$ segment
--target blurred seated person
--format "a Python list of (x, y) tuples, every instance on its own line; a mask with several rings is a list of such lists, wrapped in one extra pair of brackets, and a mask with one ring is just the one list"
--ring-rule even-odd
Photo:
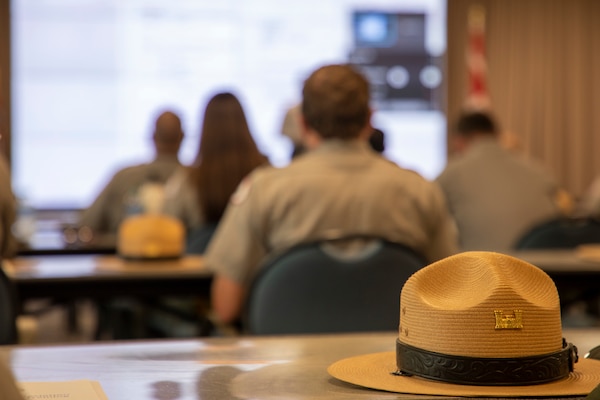
[(92, 230), (94, 237), (113, 238), (107, 242), (114, 242), (120, 224), (127, 215), (128, 202), (135, 197), (138, 189), (144, 184), (150, 182), (165, 183), (168, 179), (181, 165), (178, 155), (184, 135), (179, 116), (171, 111), (165, 111), (160, 113), (156, 119), (152, 138), (155, 154), (154, 159), (149, 162), (124, 168), (115, 173), (94, 201), (82, 214), (79, 221), (79, 226), (88, 227)]
[(15, 255), (17, 248), (17, 242), (12, 232), (12, 228), (16, 218), (16, 199), (12, 190), (11, 177), (8, 163), (3, 154), (0, 152), (0, 258), (10, 258)]
[(423, 255), (432, 262), (452, 254), (457, 250), (455, 231), (441, 191), (438, 186), (414, 172), (405, 170), (376, 153), (369, 147), (368, 139), (372, 132), (369, 87), (365, 77), (348, 65), (329, 65), (315, 70), (304, 83), (301, 121), (303, 142), (309, 150), (284, 168), (262, 168), (255, 171), (241, 183), (231, 200), (205, 255), (206, 266), (215, 273), (211, 295), (213, 311), (221, 323), (236, 322), (240, 316), (248, 288), (266, 257), (279, 253), (302, 242), (351, 235), (376, 236), (407, 245)]
[(499, 140), (500, 135), (496, 123), (490, 114), (483, 112), (465, 112), (460, 115), (451, 135), (451, 142), (456, 153), (436, 180), (441, 186), (445, 194), (448, 206), (456, 222), (462, 251), (473, 250), (506, 251), (511, 249), (522, 235), (537, 224), (563, 214), (561, 207), (565, 193), (550, 174), (540, 166), (511, 149), (506, 148)]
[[(292, 158), (296, 157), (306, 151), (306, 150), (301, 133), (301, 117), (302, 119), (301, 110), (301, 105), (299, 104), (290, 108), (286, 113), (282, 127), (282, 134), (290, 139), (293, 145)], [(385, 147), (385, 139), (384, 132), (377, 128), (373, 128), (373, 132), (369, 138), (369, 144), (374, 151), (383, 154)]]
[[(204, 110), (199, 145), (195, 161), (188, 167), (181, 167), (175, 172), (166, 185), (164, 212), (182, 221), (187, 229), (186, 254), (203, 253), (213, 234), (233, 193), (239, 184), (250, 172), (259, 167), (269, 165), (269, 161), (259, 150), (250, 131), (242, 104), (234, 94), (229, 92), (220, 92), (210, 98)], [(193, 332), (191, 336), (210, 334), (212, 327), (204, 318), (210, 307), (200, 298), (175, 296), (177, 297), (162, 297), (146, 303), (146, 312), (151, 330), (165, 337), (183, 336), (180, 332)], [(168, 324), (162, 323), (160, 318), (152, 318), (153, 315), (165, 315), (169, 315)]]
[(216, 225), (220, 220), (232, 194), (244, 177), (259, 166), (269, 165), (269, 161), (258, 149), (249, 128), (243, 107), (237, 97), (228, 91), (212, 96), (205, 107), (198, 151), (194, 163), (188, 167), (180, 167), (168, 182), (165, 206), (165, 213), (180, 219), (185, 225), (188, 231), (207, 225)]

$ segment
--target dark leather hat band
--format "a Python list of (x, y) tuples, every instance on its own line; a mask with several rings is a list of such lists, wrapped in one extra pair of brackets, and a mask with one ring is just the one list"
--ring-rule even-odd
[(484, 358), (466, 357), (436, 353), (410, 346), (401, 342), (397, 338), (396, 345), (396, 358), (399, 375), (412, 375), (434, 380), (457, 384), (472, 385), (508, 386), (541, 384), (561, 379), (569, 375), (578, 359), (577, 348), (563, 339), (563, 348), (558, 352), (536, 356), (532, 356), (517, 358)]

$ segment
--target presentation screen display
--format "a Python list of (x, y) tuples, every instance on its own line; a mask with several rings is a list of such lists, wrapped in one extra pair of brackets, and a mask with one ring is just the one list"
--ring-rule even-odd
[(216, 92), (231, 91), (240, 98), (258, 146), (277, 167), (291, 162), (292, 142), (281, 131), (286, 111), (301, 101), (301, 85), (311, 71), (326, 63), (352, 63), (368, 77), (372, 88), (373, 125), (385, 133), (386, 157), (433, 180), (446, 163), (446, 120), (443, 109), (445, 92), (446, 0), (308, 0), (289, 2), (274, 0), (131, 0), (11, 0), (12, 136), (12, 164), (15, 193), (40, 209), (79, 209), (87, 207), (118, 168), (149, 161), (153, 156), (151, 137), (154, 119), (159, 111), (169, 108), (181, 115), (185, 136), (180, 155), (183, 163), (192, 163), (198, 150), (202, 113), (207, 100)]

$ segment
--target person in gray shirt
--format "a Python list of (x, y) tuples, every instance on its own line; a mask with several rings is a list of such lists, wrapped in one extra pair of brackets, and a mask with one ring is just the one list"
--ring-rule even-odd
[(457, 226), (461, 250), (507, 251), (512, 249), (518, 239), (528, 230), (538, 223), (557, 217), (562, 214), (559, 200), (564, 193), (554, 178), (539, 165), (519, 154), (503, 147), (499, 140), (499, 131), (495, 121), (490, 114), (482, 112), (465, 112), (459, 117), (451, 137), (458, 155), (449, 161), (446, 167), (436, 179), (444, 192), (448, 206)]
[(127, 214), (126, 205), (127, 197), (143, 184), (150, 181), (164, 183), (181, 165), (178, 156), (179, 150), (184, 136), (179, 116), (171, 111), (164, 111), (157, 117), (152, 138), (155, 150), (155, 158), (149, 162), (124, 168), (115, 173), (94, 201), (82, 214), (79, 221), (79, 227), (89, 227), (94, 235), (115, 236), (120, 224)]
[(456, 250), (455, 231), (440, 188), (415, 172), (404, 169), (384, 158), (370, 147), (368, 140), (372, 133), (369, 85), (365, 77), (348, 65), (326, 65), (314, 71), (304, 83), (301, 121), (303, 141), (308, 150), (284, 168), (268, 167), (258, 168), (242, 181), (230, 200), (223, 217), (205, 255), (206, 266), (215, 273), (212, 288), (212, 306), (220, 323), (231, 323), (240, 317), (246, 292), (265, 259), (303, 242), (352, 235), (376, 236), (411, 247), (432, 262), (453, 254)]

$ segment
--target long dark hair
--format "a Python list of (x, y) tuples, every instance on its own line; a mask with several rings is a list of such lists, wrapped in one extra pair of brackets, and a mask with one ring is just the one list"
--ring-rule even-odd
[(197, 190), (199, 205), (203, 211), (206, 223), (218, 223), (228, 203), (230, 197), (244, 177), (258, 166), (268, 164), (267, 158), (259, 151), (250, 131), (242, 105), (235, 95), (228, 92), (215, 94), (209, 101), (204, 112), (199, 149), (190, 173), (190, 180)]

